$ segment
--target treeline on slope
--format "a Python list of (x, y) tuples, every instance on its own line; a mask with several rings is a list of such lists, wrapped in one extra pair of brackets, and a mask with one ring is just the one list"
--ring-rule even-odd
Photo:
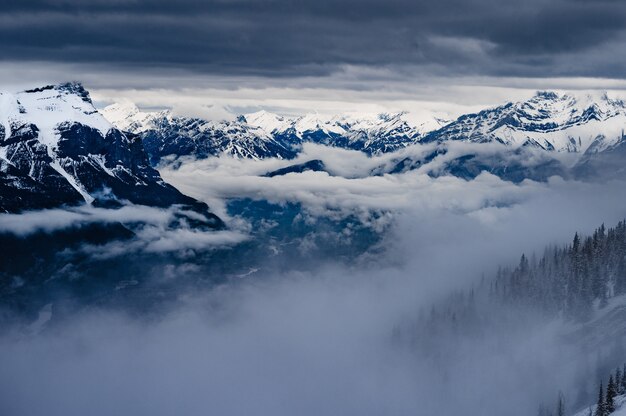
[[(483, 277), (479, 283), (468, 289), (458, 291), (437, 302), (428, 309), (422, 309), (416, 318), (405, 321), (392, 329), (393, 338), (401, 344), (407, 345), (415, 352), (429, 357), (439, 365), (445, 365), (454, 354), (463, 355), (466, 351), (461, 347), (478, 339), (497, 343), (501, 340), (523, 338), (540, 323), (556, 318), (578, 323), (588, 322), (595, 312), (606, 306), (612, 298), (626, 294), (626, 221), (621, 221), (615, 227), (607, 229), (603, 224), (589, 236), (582, 236), (576, 233), (571, 243), (560, 247), (551, 246), (546, 248), (542, 255), (521, 256), (519, 264), (510, 268), (500, 268), (493, 278)], [(589, 373), (597, 371), (615, 357), (625, 353), (623, 344), (616, 334), (612, 339), (603, 338), (584, 345), (588, 353), (590, 348), (599, 355), (595, 370), (583, 366), (574, 370), (571, 376), (582, 382), (594, 376)], [(592, 399), (586, 386), (570, 393), (571, 400), (567, 407), (572, 408), (589, 403)], [(563, 396), (559, 395), (557, 403), (542, 409), (541, 416), (563, 415), (565, 407)], [(575, 325), (591, 337), (606, 337), (601, 332), (589, 333), (590, 327)], [(604, 350), (596, 350), (600, 345)], [(606, 416), (610, 413), (596, 415)]]
[(541, 258), (522, 256), (518, 265), (514, 269), (501, 268), (489, 288), (490, 296), (503, 301), (537, 307), (550, 314), (559, 314), (568, 319), (584, 320), (590, 317), (594, 309), (606, 306), (609, 299), (626, 293), (626, 221), (621, 221), (613, 228), (607, 230), (603, 224), (592, 235), (584, 238), (576, 234), (571, 244), (564, 247), (548, 247)]
[[(434, 339), (433, 335), (473, 333), (476, 329), (506, 321), (506, 317), (520, 321), (520, 311), (539, 313), (548, 317), (562, 317), (567, 320), (584, 321), (591, 317), (593, 310), (606, 306), (610, 298), (626, 293), (626, 221), (621, 221), (613, 228), (607, 230), (603, 224), (590, 237), (581, 237), (577, 232), (571, 244), (560, 247), (552, 246), (545, 249), (539, 260), (535, 254), (530, 257), (523, 254), (518, 265), (511, 268), (500, 268), (493, 279), (483, 277), (479, 284), (469, 289), (458, 291), (432, 306), (429, 311), (422, 310), (411, 328), (396, 328), (396, 335), (400, 335), (406, 329), (410, 332), (425, 332), (431, 335), (424, 339)], [(494, 308), (499, 313), (493, 314)], [(426, 342), (423, 338), (420, 343)]]
[[(609, 376), (605, 390), (603, 380), (600, 380), (598, 394), (598, 398), (595, 406), (590, 406), (585, 413), (586, 416), (608, 416), (614, 413), (617, 408), (616, 397), (626, 394), (626, 364), (624, 364), (622, 371), (619, 367)], [(537, 416), (564, 416), (565, 412), (565, 401), (563, 395), (559, 393), (555, 410), (554, 412), (544, 406), (540, 406)]]
[(604, 393), (603, 384), (602, 380), (600, 381), (598, 397), (597, 403), (594, 411), (589, 407), (588, 414), (592, 416), (607, 416), (615, 412), (616, 408), (615, 398), (618, 396), (626, 393), (626, 364), (624, 364), (622, 372), (618, 367), (615, 371), (615, 373), (610, 375), (606, 385), (606, 393)]

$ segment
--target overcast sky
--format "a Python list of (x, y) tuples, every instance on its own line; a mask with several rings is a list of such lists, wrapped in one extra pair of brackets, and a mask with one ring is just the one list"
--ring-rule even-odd
[(528, 96), (535, 89), (604, 89), (620, 91), (626, 88), (626, 3), (618, 0), (531, 0), (523, 1), (473, 0), (166, 0), (3, 0), (0, 12), (1, 83), (5, 89), (71, 78), (82, 81), (101, 103), (128, 98), (147, 106), (173, 106), (189, 112), (243, 112), (263, 108), (286, 112), (317, 111), (395, 109), (399, 107), (441, 109), (458, 113), (460, 106), (480, 106)]

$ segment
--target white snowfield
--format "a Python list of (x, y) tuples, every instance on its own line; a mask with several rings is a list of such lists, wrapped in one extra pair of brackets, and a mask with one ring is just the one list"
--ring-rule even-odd
[(100, 110), (104, 117), (121, 130), (135, 133), (139, 133), (155, 127), (154, 120), (159, 112), (141, 112), (137, 106), (131, 103), (125, 102), (127, 103), (117, 103)]

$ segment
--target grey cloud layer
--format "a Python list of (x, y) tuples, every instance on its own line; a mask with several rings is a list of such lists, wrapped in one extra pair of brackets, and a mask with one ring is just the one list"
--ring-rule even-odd
[(0, 16), (0, 45), (5, 60), (34, 60), (100, 64), (112, 67), (155, 67), (183, 69), (206, 74), (246, 74), (281, 76), (328, 74), (343, 65), (405, 67), (423, 73), (439, 73), (520, 76), (579, 76), (623, 77), (626, 61), (614, 52), (623, 49), (626, 39), (622, 23), (626, 18), (626, 4), (618, 1), (534, 0), (526, 2), (479, 0), (412, 1), (408, 0), (272, 1), (233, 0), (131, 1), (93, 2), (73, 0), (58, 1), (5, 1)]

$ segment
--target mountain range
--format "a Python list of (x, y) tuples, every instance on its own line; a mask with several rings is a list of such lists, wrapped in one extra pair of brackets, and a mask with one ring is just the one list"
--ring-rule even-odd
[[(163, 181), (155, 167), (166, 161), (184, 156), (199, 158), (228, 155), (238, 158), (261, 159), (270, 158), (295, 159), (306, 142), (364, 152), (369, 155), (393, 154), (384, 166), (372, 170), (370, 174), (390, 174), (419, 169), (431, 175), (449, 174), (471, 179), (485, 170), (509, 180), (544, 179), (555, 174), (566, 176), (623, 175), (626, 152), (626, 104), (605, 94), (561, 94), (540, 91), (527, 101), (510, 103), (461, 116), (451, 122), (434, 117), (416, 124), (406, 113), (323, 116), (316, 114), (288, 117), (263, 111), (242, 115), (231, 121), (212, 121), (174, 115), (173, 111), (142, 112), (133, 104), (113, 104), (98, 112), (87, 91), (79, 83), (67, 83), (0, 95), (0, 211), (11, 212), (85, 203), (105, 206), (128, 202), (161, 207), (182, 204), (201, 211), (213, 221), (218, 222), (204, 204), (186, 196)], [(268, 172), (268, 176), (306, 170), (325, 170), (322, 161), (305, 160), (275, 172)], [(459, 153), (459, 145), (464, 143), (500, 146), (496, 150), (471, 147)], [(428, 152), (408, 152), (412, 145), (427, 145)]]
[(377, 154), (394, 151), (415, 143), (430, 127), (442, 125), (443, 121), (434, 119), (422, 125), (413, 125), (406, 118), (406, 113), (363, 115), (324, 116), (312, 114), (291, 118), (263, 111), (239, 116), (233, 121), (211, 121), (174, 115), (172, 111), (142, 112), (133, 103), (110, 105), (102, 110), (103, 115), (120, 129), (140, 135), (152, 162), (156, 163), (162, 158), (170, 156), (194, 156), (202, 158), (224, 154), (240, 158), (262, 159), (273, 157), (285, 159), (293, 158), (303, 143), (309, 142), (361, 151), (371, 154)]
[[(298, 155), (304, 144), (311, 143), (364, 152), (372, 156), (397, 152), (396, 163), (372, 170), (372, 174), (395, 173), (421, 168), (431, 174), (450, 174), (466, 178), (474, 177), (485, 170), (509, 180), (542, 179), (555, 175), (589, 178), (621, 175), (625, 172), (621, 162), (626, 154), (624, 130), (626, 126), (626, 104), (621, 100), (611, 98), (606, 94), (560, 94), (553, 92), (538, 92), (526, 101), (509, 103), (462, 116), (450, 122), (434, 116), (420, 122), (412, 121), (407, 113), (353, 114), (330, 116), (311, 114), (295, 117), (288, 117), (263, 111), (242, 115), (231, 121), (213, 121), (177, 116), (172, 111), (142, 112), (133, 104), (114, 104), (103, 109), (101, 114), (119, 128), (140, 136), (153, 166), (183, 156), (199, 158), (222, 155), (253, 159), (277, 158), (290, 159)], [(481, 147), (467, 148), (466, 153), (449, 157), (450, 145), (457, 143), (501, 145), (501, 150), (484, 152)], [(399, 151), (420, 144), (432, 145), (433, 151), (408, 156)], [(317, 161), (304, 167), (322, 171), (322, 164)], [(432, 160), (446, 159), (443, 169), (439, 164), (433, 170)], [(303, 170), (300, 163), (282, 171), (295, 172)]]

